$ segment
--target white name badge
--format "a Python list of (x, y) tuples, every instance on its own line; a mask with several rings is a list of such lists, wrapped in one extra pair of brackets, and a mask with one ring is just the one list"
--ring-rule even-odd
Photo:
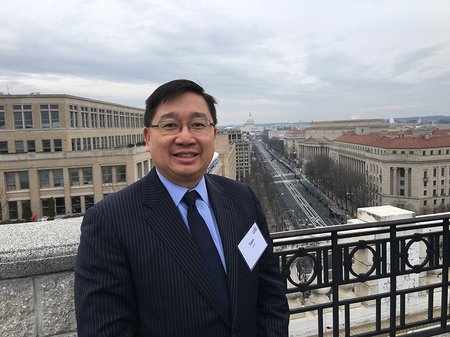
[(238, 245), (239, 250), (244, 259), (251, 270), (252, 270), (268, 245), (261, 233), (256, 223), (253, 224), (253, 225)]

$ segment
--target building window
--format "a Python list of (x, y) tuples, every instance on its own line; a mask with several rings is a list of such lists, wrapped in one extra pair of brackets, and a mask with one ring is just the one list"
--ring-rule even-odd
[(8, 152), (8, 145), (7, 141), (0, 141), (0, 153), (3, 154), (7, 154)]
[(0, 129), (5, 129), (5, 114), (4, 107), (2, 104), (0, 107)]
[(9, 191), (21, 190), (25, 189), (29, 189), (29, 186), (28, 171), (19, 171), (15, 172), (5, 172), (5, 178), (6, 190)]
[(29, 128), (33, 128), (32, 114), (31, 105), (13, 105), (14, 126), (16, 130), (17, 129)]
[(146, 175), (149, 171), (149, 165), (148, 160), (146, 160), (143, 162), (144, 166), (144, 175)]
[(50, 140), (46, 139), (42, 140), (42, 146), (43, 152), (51, 152), (51, 144)]
[(73, 128), (78, 128), (78, 106), (70, 105), (69, 106), (70, 123), (70, 127)]
[(53, 187), (62, 187), (64, 186), (63, 171), (62, 169), (54, 169), (53, 171), (52, 169), (53, 181)]
[(82, 169), (83, 175), (83, 184), (86, 185), (92, 185), (93, 182), (92, 177), (92, 168), (88, 167)]
[(19, 176), (20, 188), (21, 190), (25, 189), (29, 189), (29, 182), (28, 175), (28, 171), (22, 171), (18, 172)]
[(9, 212), (9, 216), (11, 220), (15, 219), (19, 219), (18, 209), (18, 205), (17, 201), (9, 201), (8, 204)]
[(423, 202), (423, 206), (427, 206), (427, 200), (424, 200)]
[(46, 104), (48, 105), (40, 105), (41, 120), (41, 124), (42, 128), (60, 128), (60, 123), (59, 110), (58, 105), (50, 105)]
[(430, 150), (430, 155), (433, 155), (434, 153), (434, 151), (432, 150)]
[(97, 123), (97, 109), (91, 109), (91, 127), (93, 128), (97, 128), (98, 124)]
[(102, 178), (103, 184), (108, 183), (112, 183), (112, 166), (103, 166), (102, 169)]
[(55, 198), (55, 202), (56, 214), (59, 215), (64, 215), (66, 214), (65, 205), (65, 198), (63, 197), (58, 197), (60, 198)]
[(404, 189), (400, 189), (399, 191), (399, 195), (402, 196), (404, 196)]
[(88, 126), (88, 118), (89, 120), (88, 112), (88, 108), (86, 107), (81, 107), (81, 127), (83, 128), (87, 128)]
[(71, 199), (72, 209), (72, 213), (81, 213), (81, 197), (79, 196), (72, 196)]
[(143, 174), (142, 176), (142, 164), (143, 163), (139, 162), (137, 164), (136, 170), (137, 168), (137, 175), (138, 179), (142, 178)]
[(21, 140), (17, 141), (15, 141), (15, 152), (18, 153), (23, 153), (25, 152), (24, 145), (23, 141)]
[(94, 196), (92, 195), (86, 195), (85, 198), (85, 211), (87, 210), (94, 205)]
[(433, 177), (436, 177), (437, 171), (437, 170), (435, 167), (433, 170)]
[(80, 181), (79, 168), (70, 168), (69, 171), (70, 185), (73, 186), (78, 186), (80, 185)]
[(427, 194), (427, 190), (424, 190), (423, 193), (424, 196), (428, 195)]
[(52, 170), (40, 170), (38, 171), (39, 179), (39, 185), (41, 189), (43, 188), (64, 187), (63, 170), (61, 169), (54, 169)]
[(61, 152), (62, 150), (62, 140), (60, 139), (55, 139), (53, 140), (54, 144), (54, 151), (57, 152)]
[(126, 182), (126, 166), (124, 165), (120, 165), (122, 166), (116, 166), (116, 182)]
[(16, 190), (16, 180), (15, 178), (16, 176), (15, 172), (6, 172), (5, 175), (6, 190), (8, 191), (12, 191)]
[(49, 214), (49, 200), (51, 199), (41, 199), (41, 209), (42, 213), (44, 216), (48, 216)]
[(27, 152), (35, 152), (36, 150), (35, 145), (35, 141), (33, 140), (27, 140)]
[(39, 179), (39, 185), (41, 189), (44, 188), (49, 188), (50, 186), (49, 170), (40, 170), (38, 171)]

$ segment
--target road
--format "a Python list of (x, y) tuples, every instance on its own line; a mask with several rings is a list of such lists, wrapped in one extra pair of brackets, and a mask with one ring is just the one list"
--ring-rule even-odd
[(346, 221), (344, 213), (337, 209), (328, 198), (319, 191), (305, 178), (301, 174), (301, 172), (292, 167), (286, 162), (276, 157), (274, 153), (268, 149), (264, 143), (257, 141), (255, 144), (264, 161), (266, 170), (270, 173), (282, 196), (285, 204), (288, 209), (288, 216), (291, 220), (292, 224), (296, 229), (303, 228), (309, 228), (329, 226), (339, 224)]

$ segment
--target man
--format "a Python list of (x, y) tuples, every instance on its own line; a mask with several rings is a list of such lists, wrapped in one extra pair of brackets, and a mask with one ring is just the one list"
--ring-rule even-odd
[(144, 138), (155, 166), (147, 176), (128, 187), (111, 195), (88, 210), (83, 220), (81, 237), (75, 269), (75, 298), (78, 336), (215, 337), (235, 336), (248, 337), (287, 337), (289, 316), (284, 286), (272, 250), (266, 221), (258, 201), (249, 187), (233, 180), (205, 173), (214, 153), (214, 141), (217, 133), (215, 99), (195, 83), (187, 80), (175, 80), (158, 87), (146, 101)]

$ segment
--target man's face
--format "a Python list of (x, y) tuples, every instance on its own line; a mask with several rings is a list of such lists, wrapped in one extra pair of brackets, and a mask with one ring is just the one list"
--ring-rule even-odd
[(150, 124), (157, 124), (163, 120), (175, 120), (184, 124), (181, 132), (173, 135), (166, 134), (158, 128), (144, 128), (144, 135), (146, 142), (146, 149), (151, 155), (153, 161), (156, 167), (164, 176), (175, 184), (189, 188), (193, 188), (201, 179), (205, 172), (214, 154), (214, 142), (217, 132), (216, 127), (208, 127), (204, 133), (198, 134), (192, 134), (186, 124), (194, 118), (203, 117), (212, 122), (212, 117), (207, 105), (202, 96), (194, 93), (188, 92), (171, 101), (159, 105), (153, 118)]

